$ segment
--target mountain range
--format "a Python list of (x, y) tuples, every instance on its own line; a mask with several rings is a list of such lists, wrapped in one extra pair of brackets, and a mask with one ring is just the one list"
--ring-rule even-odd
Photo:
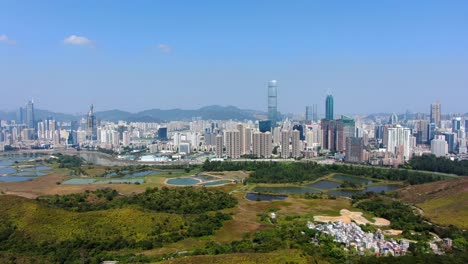
[[(261, 111), (240, 109), (233, 106), (226, 106), (212, 105), (193, 110), (177, 109), (170, 109), (166, 110), (160, 109), (154, 109), (146, 110), (135, 113), (119, 110), (98, 111), (94, 113), (97, 119), (99, 119), (114, 122), (121, 120), (132, 122), (155, 122), (174, 121), (191, 120), (194, 118), (199, 118), (207, 120), (246, 120), (254, 120), (266, 118), (266, 113)], [(80, 119), (84, 115), (77, 115), (54, 112), (46, 110), (35, 109), (35, 119), (39, 121), (51, 117), (58, 121), (68, 121)], [(16, 112), (10, 111), (0, 111), (0, 119), (5, 120), (16, 120)]]

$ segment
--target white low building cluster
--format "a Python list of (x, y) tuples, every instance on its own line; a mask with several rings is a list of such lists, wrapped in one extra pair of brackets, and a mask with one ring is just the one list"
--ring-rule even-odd
[(409, 246), (409, 242), (405, 240), (398, 242), (393, 239), (386, 240), (382, 232), (378, 229), (375, 233), (365, 232), (356, 223), (344, 223), (339, 221), (331, 223), (315, 225), (310, 222), (306, 223), (309, 229), (314, 229), (332, 236), (336, 242), (343, 243), (348, 248), (355, 248), (359, 254), (363, 254), (366, 252), (372, 252), (376, 254), (399, 256), (404, 255), (408, 250)]

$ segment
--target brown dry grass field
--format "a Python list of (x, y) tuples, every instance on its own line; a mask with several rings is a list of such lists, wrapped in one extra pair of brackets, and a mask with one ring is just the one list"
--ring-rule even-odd
[(468, 177), (460, 177), (460, 178), (425, 184), (412, 186), (409, 186), (397, 192), (397, 197), (406, 202), (414, 204), (423, 210), (423, 214), (436, 224), (448, 225), (452, 224), (461, 228), (468, 228)]
[(59, 195), (83, 192), (87, 190), (95, 190), (108, 187), (113, 188), (124, 194), (136, 193), (144, 191), (145, 189), (144, 185), (126, 184), (94, 184), (72, 185), (58, 185), (57, 183), (70, 178), (62, 173), (53, 172), (50, 175), (38, 177), (32, 181), (18, 182), (6, 182), (0, 183), (0, 191), (4, 193), (23, 197), (33, 199), (39, 196), (48, 195), (53, 195), (57, 194)]

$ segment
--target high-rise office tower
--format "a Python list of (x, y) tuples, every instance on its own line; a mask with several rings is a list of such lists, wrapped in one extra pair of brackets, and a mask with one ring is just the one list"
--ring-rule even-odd
[(290, 140), (289, 131), (285, 129), (284, 128), (281, 132), (281, 157), (284, 158), (288, 158), (290, 157), (290, 153), (289, 146)]
[(312, 107), (312, 114), (313, 122), (318, 122), (319, 118), (318, 120), (318, 113), (317, 104), (313, 104)]
[(259, 123), (259, 128), (260, 132), (265, 132), (270, 131), (271, 133), (272, 127), (272, 121), (270, 120), (260, 120)]
[(305, 140), (304, 126), (299, 124), (296, 124), (295, 126), (294, 124), (292, 129), (294, 130), (298, 130), (300, 133), (300, 139), (301, 141)]
[(430, 143), (430, 140), (428, 140), (428, 136), (429, 134), (428, 130), (429, 126), (429, 121), (427, 120), (418, 120), (415, 125), (417, 125), (415, 127), (417, 132), (416, 136), (416, 140), (417, 144), (425, 144)]
[(168, 138), (167, 127), (161, 127), (159, 128), (158, 129), (157, 134), (157, 138), (160, 140), (164, 141), (168, 140)]
[(462, 122), (461, 117), (456, 117), (452, 119), (452, 131), (453, 133), (457, 133), (461, 128), (461, 124)]
[(353, 162), (360, 163), (364, 161), (363, 152), (364, 146), (364, 142), (363, 138), (355, 137), (350, 137), (346, 138), (346, 149), (345, 153), (346, 153), (345, 157), (345, 161), (349, 162)]
[(26, 106), (26, 124), (28, 128), (33, 129), (35, 128), (35, 123), (34, 110), (34, 106), (33, 101), (28, 101), (28, 102)]
[(297, 158), (301, 157), (301, 144), (300, 135), (300, 131), (295, 129), (295, 130), (292, 131), (291, 143), (292, 147), (292, 156), (293, 158)]
[(23, 124), (24, 122), (24, 109), (25, 108), (21, 107), (17, 110), (16, 117), (16, 123), (19, 124)]
[(275, 127), (278, 120), (277, 103), (277, 82), (276, 80), (272, 80), (268, 82), (268, 119), (272, 121), (272, 126)]
[(446, 133), (444, 134), (445, 138), (446, 143), (447, 141), (448, 147), (448, 152), (451, 153), (455, 153), (456, 145), (455, 138), (455, 134), (453, 133)]
[(466, 136), (467, 138), (468, 136), (468, 119), (466, 119), (465, 122), (465, 127), (464, 125)]
[(313, 121), (314, 121), (313, 118), (313, 106), (306, 106), (305, 119), (306, 122), (309, 123)]
[(326, 100), (326, 106), (325, 113), (326, 111), (325, 119), (329, 120), (333, 120), (334, 118), (334, 103), (333, 96), (331, 95), (327, 95)]
[(221, 134), (217, 134), (215, 138), (215, 144), (216, 150), (215, 148), (216, 157), (218, 158), (222, 158), (223, 156), (223, 136)]
[(441, 104), (439, 103), (433, 103), (431, 104), (430, 113), (430, 123), (435, 123), (437, 127), (441, 127)]
[(428, 142), (431, 142), (435, 137), (436, 124), (434, 123), (430, 123), (429, 125), (428, 123), (427, 132), (428, 133), (427, 138)]
[(226, 153), (229, 158), (236, 159), (240, 158), (241, 153), (240, 149), (241, 147), (240, 136), (240, 132), (237, 130), (233, 130), (231, 131), (227, 131), (225, 132), (226, 142)]
[(335, 149), (331, 149), (338, 152), (343, 152), (346, 148), (346, 138), (351, 137), (355, 137), (356, 129), (355, 123), (354, 119), (351, 118), (346, 116), (341, 116), (341, 118), (337, 120), (335, 120), (335, 130), (336, 128), (335, 136), (336, 134), (335, 140), (335, 144), (334, 142)]

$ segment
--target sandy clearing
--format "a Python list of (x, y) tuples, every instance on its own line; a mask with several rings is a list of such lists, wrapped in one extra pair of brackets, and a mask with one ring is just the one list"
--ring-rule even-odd
[(341, 209), (340, 212), (341, 216), (314, 216), (314, 221), (321, 222), (333, 222), (340, 221), (346, 223), (350, 223), (353, 221), (360, 225), (372, 224), (378, 226), (388, 226), (390, 225), (390, 221), (386, 219), (382, 218), (373, 218), (375, 222), (371, 222), (364, 217), (362, 212), (353, 212), (346, 209)]
[(391, 229), (389, 230), (385, 230), (382, 232), (386, 235), (390, 235), (395, 236), (402, 234), (404, 232), (401, 230), (395, 230)]

